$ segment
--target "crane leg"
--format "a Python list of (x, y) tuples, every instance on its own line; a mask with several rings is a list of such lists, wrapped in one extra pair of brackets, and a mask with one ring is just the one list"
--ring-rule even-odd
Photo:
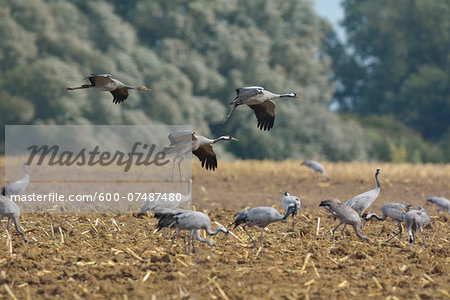
[(338, 228), (339, 227), (344, 223), (341, 221), (340, 222), (332, 231), (332, 242), (334, 242), (334, 238), (335, 232)]
[(263, 239), (264, 227), (263, 227), (261, 232), (260, 241), (261, 254), (263, 254)]
[(427, 247), (425, 237), (422, 230), (422, 226), (420, 226), (419, 229), (420, 233), (421, 233), (424, 245), (425, 249)]
[(72, 88), (70, 87), (65, 88), (68, 90), (75, 90), (87, 88), (91, 88), (93, 86), (91, 85), (86, 85), (88, 84), (77, 87)]
[[(364, 225), (363, 224), (361, 227), (361, 232), (364, 236), (365, 234), (363, 229)], [(361, 217), (362, 217), (362, 216), (361, 215)], [(365, 224), (365, 223), (364, 222), (364, 224)]]
[(167, 254), (170, 254), (170, 252), (175, 240), (179, 233), (180, 229), (178, 227), (176, 231), (176, 232), (172, 240), (169, 248)]
[(192, 244), (193, 252), (194, 253), (196, 254), (196, 250), (194, 244), (193, 237), (194, 233), (194, 229), (192, 229), (190, 230), (189, 241), (189, 253), (187, 254), (190, 254), (190, 247)]
[(9, 233), (10, 233), (9, 226), (10, 222), (10, 218), (8, 216), (7, 220), (7, 224), (6, 228), (8, 232)]
[(292, 231), (295, 231), (295, 218), (293, 214), (292, 219), (293, 217), (292, 227)]
[(287, 218), (285, 221), (285, 234), (287, 231)]
[(178, 155), (174, 157), (173, 160), (172, 172), (171, 177), (171, 182), (173, 182), (174, 175), (175, 165), (176, 160), (179, 156)]
[(387, 240), (384, 242), (388, 242), (398, 235), (400, 235), (399, 239), (400, 239), (401, 242), (402, 234), (402, 227), (400, 222), (397, 222), (399, 229), (399, 231)]
[(237, 105), (234, 105), (231, 111), (230, 112), (225, 118), (223, 122), (224, 123), (225, 123), (234, 111), (236, 109)]
[(341, 231), (342, 237), (343, 235), (343, 240), (346, 241), (345, 234), (344, 236), (344, 231), (346, 227), (347, 224), (344, 224), (344, 226)]
[(242, 227), (244, 230), (248, 235), (251, 239), (253, 243), (255, 248), (256, 248), (256, 243), (252, 236), (251, 235), (247, 230), (246, 228), (247, 224)]
[(17, 217), (13, 219), (14, 225), (17, 231), (21, 234), (22, 238), (25, 241), (23, 242), (28, 242), (28, 240), (25, 236), (23, 232), (20, 230), (19, 226), (19, 222), (18, 217)]
[(180, 183), (182, 183), (182, 179), (181, 168), (181, 162), (183, 161), (184, 157), (180, 157), (182, 158), (178, 161), (178, 166), (180, 179)]

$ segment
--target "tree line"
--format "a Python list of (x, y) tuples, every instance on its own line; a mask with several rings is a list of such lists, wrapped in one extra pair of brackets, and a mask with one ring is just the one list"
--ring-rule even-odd
[[(405, 72), (400, 76), (404, 87), (397, 86), (393, 74), (390, 82), (373, 82), (368, 79), (383, 77), (381, 71), (395, 61), (394, 56), (387, 62), (374, 50), (355, 45), (363, 34), (369, 41), (375, 33), (381, 37), (371, 45), (375, 49), (385, 43), (381, 35), (393, 32), (375, 32), (376, 23), (364, 31), (365, 19), (360, 13), (373, 13), (367, 1), (344, 1), (349, 44), (344, 45), (335, 38), (329, 24), (315, 14), (312, 3), (307, 0), (210, 1), (206, 0), (98, 1), (7, 0), (0, 13), (0, 111), (2, 124), (190, 124), (202, 135), (215, 136), (226, 134), (241, 137), (240, 142), (221, 146), (218, 151), (231, 157), (262, 159), (309, 158), (331, 160), (449, 161), (448, 147), (441, 143), (448, 134), (448, 121), (440, 133), (434, 133), (433, 125), (446, 111), (441, 109), (435, 114), (429, 104), (439, 100), (448, 107), (448, 84), (443, 77), (445, 63), (416, 64), (415, 73)], [(301, 101), (277, 100), (277, 114), (274, 129), (269, 133), (257, 130), (250, 109), (237, 110), (226, 124), (222, 122), (235, 95), (235, 88), (247, 85), (259, 85), (278, 93), (294, 91), (303, 96)], [(110, 95), (88, 91), (68, 94), (64, 87), (80, 83), (81, 79), (90, 74), (107, 72), (129, 85), (147, 84), (153, 91), (149, 93), (134, 93), (121, 105), (112, 105)], [(441, 43), (436, 52), (445, 45), (441, 35), (439, 41), (431, 40), (428, 46), (422, 45), (424, 54), (436, 42)], [(397, 128), (391, 140), (384, 138), (389, 126)], [(329, 105), (339, 103), (340, 113), (330, 112)], [(426, 120), (413, 119), (419, 111), (422, 115), (426, 106)], [(398, 63), (398, 68), (405, 70), (409, 57)], [(388, 1), (393, 7), (404, 8), (394, 3), (408, 1)], [(406, 45), (415, 45), (413, 41), (405, 37)], [(422, 19), (425, 25), (426, 17), (417, 17), (416, 23)], [(409, 110), (400, 109), (406, 101)], [(397, 106), (396, 110), (389, 108), (388, 103)], [(435, 100), (426, 102), (431, 93)], [(423, 130), (416, 126), (427, 123)], [(376, 92), (385, 92), (378, 99)], [(387, 90), (383, 85), (395, 87)]]

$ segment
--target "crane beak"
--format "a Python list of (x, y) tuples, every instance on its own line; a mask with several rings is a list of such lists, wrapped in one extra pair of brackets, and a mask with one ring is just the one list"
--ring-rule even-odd
[(144, 86), (140, 87), (139, 86), (139, 90), (144, 91), (153, 91), (151, 89)]
[(235, 141), (239, 141), (237, 138), (231, 137), (231, 140)]

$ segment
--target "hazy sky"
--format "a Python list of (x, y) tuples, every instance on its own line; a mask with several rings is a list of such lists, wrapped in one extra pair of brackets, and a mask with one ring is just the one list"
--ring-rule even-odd
[(341, 40), (345, 39), (345, 33), (343, 29), (338, 23), (343, 19), (344, 13), (342, 8), (340, 5), (341, 0), (313, 0), (316, 11), (318, 15), (327, 19), (333, 26), (337, 32)]

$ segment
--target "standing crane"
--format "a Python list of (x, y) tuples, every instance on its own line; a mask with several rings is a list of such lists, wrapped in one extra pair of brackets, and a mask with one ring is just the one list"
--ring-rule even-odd
[(237, 95), (233, 102), (229, 104), (234, 106), (233, 107), (229, 114), (225, 117), (224, 124), (237, 107), (244, 104), (248, 105), (254, 112), (257, 119), (257, 127), (261, 130), (265, 130), (269, 131), (273, 127), (274, 123), (275, 115), (275, 104), (274, 99), (285, 97), (300, 98), (297, 94), (293, 93), (283, 94), (276, 94), (266, 90), (262, 87), (256, 86), (249, 87), (245, 87), (236, 89)]
[(363, 230), (362, 229), (362, 224), (361, 219), (358, 213), (352, 208), (341, 203), (341, 201), (337, 199), (328, 199), (321, 201), (320, 206), (327, 208), (331, 211), (333, 215), (340, 219), (340, 223), (332, 230), (332, 242), (334, 242), (334, 238), (335, 232), (343, 223), (344, 225), (341, 231), (344, 241), (346, 240), (344, 233), (345, 228), (347, 224), (352, 225), (357, 236), (362, 239), (366, 240), (370, 243), (372, 243), (370, 239), (359, 231)]
[(205, 169), (214, 171), (218, 165), (216, 155), (212, 146), (212, 144), (224, 140), (233, 141), (237, 141), (239, 140), (229, 135), (219, 137), (215, 139), (210, 139), (195, 133), (195, 131), (183, 131), (169, 134), (170, 145), (162, 150), (166, 154), (176, 153), (176, 155), (173, 159), (173, 163), (171, 179), (173, 181), (176, 158), (179, 158), (178, 163), (180, 182), (182, 181), (181, 169), (180, 165), (186, 155), (187, 155), (191, 152), (198, 157), (201, 162), (201, 164)]
[(281, 215), (275, 208), (269, 207), (258, 207), (252, 208), (247, 211), (242, 211), (235, 214), (234, 217), (236, 218), (231, 225), (234, 225), (234, 229), (241, 224), (245, 224), (242, 227), (251, 239), (256, 249), (256, 242), (246, 228), (249, 225), (257, 226), (262, 228), (260, 239), (261, 254), (263, 254), (263, 235), (265, 227), (272, 223), (284, 220), (291, 214), (295, 211), (295, 204), (291, 204), (288, 209), (285, 215)]
[[(294, 231), (295, 221), (295, 216), (299, 213), (297, 212), (301, 209), (301, 205), (300, 198), (293, 196), (288, 192), (287, 191), (285, 192), (280, 192), (286, 196), (282, 198), (281, 203), (283, 209), (287, 214), (288, 209), (293, 206), (294, 208), (292, 215), (293, 222), (292, 223), (292, 231)], [(287, 219), (285, 219), (285, 232), (287, 232)]]
[(380, 191), (380, 186), (381, 188), (379, 181), (378, 176), (380, 172), (380, 169), (377, 169), (375, 173), (376, 185), (377, 186), (373, 189), (355, 196), (344, 204), (352, 208), (362, 217), (364, 212), (377, 198)]
[(219, 227), (216, 231), (212, 231), (210, 218), (205, 214), (201, 212), (189, 210), (177, 209), (175, 211), (167, 210), (162, 210), (155, 213), (155, 217), (158, 218), (158, 229), (174, 227), (176, 228), (176, 232), (171, 242), (168, 252), (169, 255), (173, 244), (181, 229), (188, 230), (190, 234), (187, 253), (190, 254), (190, 247), (192, 243), (194, 253), (196, 252), (192, 239), (194, 235), (199, 241), (207, 242), (211, 247), (215, 246), (212, 240), (198, 238), (200, 236), (199, 231), (203, 228), (209, 236), (216, 236), (220, 231), (228, 235), (228, 230), (224, 227)]
[(408, 233), (408, 240), (413, 247), (415, 241), (415, 237), (414, 233), (418, 228), (422, 235), (424, 247), (427, 247), (424, 235), (422, 230), (424, 225), (430, 224), (430, 218), (425, 210), (420, 206), (415, 210), (410, 210), (404, 214), (404, 219), (405, 223)]
[(387, 203), (382, 206), (382, 217), (380, 217), (374, 213), (367, 214), (365, 220), (366, 218), (365, 224), (373, 218), (375, 218), (382, 221), (389, 217), (397, 223), (399, 231), (387, 240), (385, 241), (388, 242), (396, 236), (399, 235), (399, 240), (403, 239), (402, 238), (402, 226), (401, 224), (404, 220), (404, 213), (410, 209), (411, 205), (400, 203)]
[(316, 161), (310, 160), (304, 160), (302, 163), (302, 165), (306, 165), (306, 166), (311, 168), (312, 169), (316, 172), (320, 173), (326, 180), (329, 180), (329, 176), (325, 173), (324, 168), (322, 164)]
[(93, 88), (99, 91), (103, 91), (110, 92), (113, 96), (113, 103), (116, 104), (120, 103), (126, 100), (128, 96), (128, 90), (133, 89), (141, 91), (150, 91), (152, 90), (144, 86), (134, 87), (126, 85), (116, 79), (111, 78), (111, 74), (92, 74), (84, 79), (89, 79), (90, 84), (85, 84), (78, 87), (73, 88), (69, 87), (65, 88), (68, 90), (75, 90), (89, 88)]
[(2, 188), (2, 194), (3, 196), (12, 195), (17, 195), (23, 193), (27, 187), (28, 186), (30, 177), (25, 167), (26, 163), (22, 163), (22, 167), (24, 174), (23, 178), (19, 180), (5, 185), (6, 186)]
[(442, 210), (445, 211), (450, 214), (450, 201), (447, 199), (442, 197), (438, 197), (432, 196), (434, 197), (430, 197), (427, 199), (427, 203), (433, 203), (437, 205), (438, 207), (438, 212)]
[(28, 242), (28, 240), (20, 229), (19, 224), (20, 226), (19, 218), (20, 220), (20, 210), (16, 203), (12, 201), (8, 198), (4, 196), (0, 196), (0, 221), (6, 216), (8, 219), (6, 228), (8, 233), (10, 232), (9, 229), (10, 220), (12, 220), (16, 229), (22, 237), (24, 241), (24, 242)]

